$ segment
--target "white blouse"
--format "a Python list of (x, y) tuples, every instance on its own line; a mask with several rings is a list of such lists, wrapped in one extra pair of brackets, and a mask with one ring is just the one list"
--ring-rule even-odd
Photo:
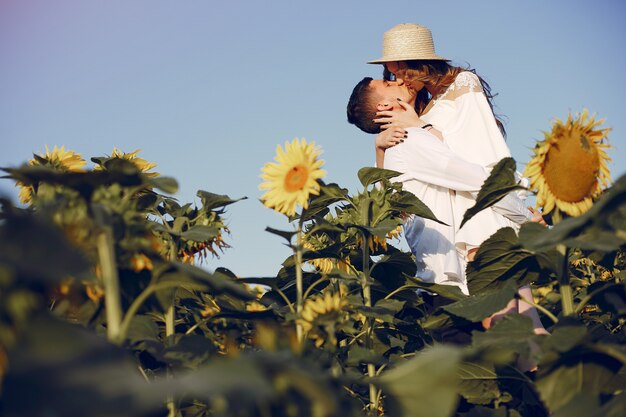
[[(433, 103), (421, 117), (425, 121), (441, 131), (445, 142), (452, 151), (467, 161), (480, 165), (489, 170), (502, 158), (512, 156), (497, 125), (479, 79), (474, 73), (466, 71), (458, 74), (455, 80), (444, 93), (433, 99)], [(483, 210), (466, 223), (461, 229), (456, 231), (455, 241), (461, 254), (465, 254), (467, 249), (478, 246), (501, 227), (508, 227), (518, 228), (520, 222), (507, 218), (495, 210)], [(454, 198), (454, 216), (458, 226), (466, 210), (475, 204), (475, 197), (466, 192), (457, 192)], [(522, 185), (529, 185), (518, 172), (518, 178)], [(519, 197), (525, 199), (526, 191), (517, 193)], [(532, 215), (529, 210), (525, 210), (527, 221)]]

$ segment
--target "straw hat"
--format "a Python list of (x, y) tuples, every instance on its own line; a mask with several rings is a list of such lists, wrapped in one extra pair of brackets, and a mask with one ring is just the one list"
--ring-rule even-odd
[(436, 54), (434, 50), (434, 45), (431, 32), (428, 28), (415, 24), (399, 24), (384, 33), (383, 42), (383, 56), (379, 59), (367, 62), (370, 64), (409, 60), (449, 60)]

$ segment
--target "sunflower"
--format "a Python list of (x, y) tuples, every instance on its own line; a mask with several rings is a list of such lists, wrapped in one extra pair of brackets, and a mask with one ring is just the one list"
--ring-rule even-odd
[[(215, 257), (219, 258), (220, 254), (218, 250), (223, 253), (224, 249), (231, 247), (223, 240), (221, 232), (219, 234), (210, 240), (202, 242), (188, 241), (182, 243), (183, 247), (178, 252), (178, 256), (181, 262), (193, 265), (195, 264), (196, 255), (198, 254), (201, 261), (207, 258), (209, 252)], [(229, 232), (228, 228), (223, 227), (225, 231)]]
[[(336, 268), (348, 274), (354, 271), (354, 269), (351, 264), (348, 256), (342, 259), (332, 258), (316, 258), (307, 260), (308, 263), (324, 274), (328, 274)], [(309, 251), (319, 251), (331, 245), (331, 239), (325, 235), (317, 235), (305, 234), (303, 238), (302, 244), (305, 249)]]
[[(116, 158), (124, 159), (133, 163), (145, 176), (153, 178), (159, 176), (159, 173), (155, 172), (147, 172), (157, 166), (157, 165), (137, 156), (140, 151), (140, 148), (134, 151), (129, 153), (122, 152), (115, 147), (110, 157), (111, 159)], [(96, 166), (94, 170), (100, 170), (103, 168), (100, 166)]]
[[(344, 321), (348, 315), (345, 309), (349, 302), (345, 299), (341, 292), (334, 292), (328, 291), (323, 294), (316, 295), (306, 300), (298, 322), (309, 338), (314, 340), (317, 347), (321, 346), (328, 340), (332, 345), (336, 344), (335, 328), (337, 323)], [(348, 289), (342, 291), (346, 293)]]
[(261, 198), (264, 205), (292, 217), (295, 213), (297, 203), (305, 210), (308, 206), (309, 195), (319, 195), (320, 186), (317, 180), (325, 176), (325, 171), (320, 169), (324, 161), (317, 159), (321, 152), (314, 142), (308, 143), (303, 139), (299, 141), (297, 137), (290, 143), (286, 141), (284, 152), (281, 146), (277, 146), (276, 162), (268, 163), (263, 167), (261, 177), (264, 181), (258, 188), (268, 190)]
[[(400, 236), (402, 232), (402, 227), (399, 225), (394, 229), (389, 232), (384, 238), (375, 235), (371, 235), (368, 239), (368, 244), (370, 251), (374, 252), (381, 248), (385, 251), (387, 251), (387, 240), (394, 239), (399, 240)], [(360, 247), (362, 244), (362, 238), (360, 234), (357, 237), (357, 243)]]
[(530, 178), (530, 190), (537, 192), (537, 206), (543, 207), (543, 214), (552, 213), (553, 219), (558, 221), (565, 214), (569, 216), (579, 216), (591, 207), (593, 201), (610, 182), (610, 175), (607, 163), (610, 159), (605, 150), (610, 147), (605, 141), (610, 128), (598, 128), (605, 120), (596, 120), (585, 111), (575, 117), (569, 114), (565, 123), (558, 119), (553, 123), (551, 132), (544, 132), (544, 140), (536, 144), (533, 157), (526, 167), (524, 175)]
[[(32, 159), (28, 161), (28, 164), (32, 166), (46, 166), (66, 172), (80, 172), (86, 163), (86, 162), (80, 155), (70, 150), (65, 150), (64, 145), (59, 148), (55, 145), (52, 151), (50, 151), (47, 145), (45, 155), (37, 155)], [(26, 185), (17, 181), (16, 186), (20, 187), (19, 196), (20, 202), (24, 204), (29, 204), (32, 200), (32, 196), (34, 189), (32, 185)]]

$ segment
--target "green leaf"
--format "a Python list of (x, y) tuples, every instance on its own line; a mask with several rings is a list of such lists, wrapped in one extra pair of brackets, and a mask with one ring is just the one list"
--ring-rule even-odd
[(168, 194), (175, 194), (178, 190), (178, 183), (175, 179), (171, 177), (160, 176), (155, 178), (151, 178), (147, 181), (153, 185), (156, 188)]
[(507, 348), (519, 353), (527, 353), (529, 340), (535, 337), (532, 321), (529, 317), (519, 314), (511, 314), (504, 316), (490, 329), (485, 332), (474, 331), (472, 343), (474, 347), (485, 347), (492, 346), (500, 348)]
[(364, 315), (364, 316), (376, 319), (379, 319), (385, 322), (394, 322), (394, 315), (397, 313), (404, 303), (404, 302), (397, 300), (386, 300), (387, 302), (373, 307), (361, 306), (359, 305), (353, 306), (353, 309)]
[(501, 393), (498, 387), (498, 376), (493, 366), (477, 363), (463, 362), (458, 365), (458, 377), (460, 381), (459, 391), (462, 396), (471, 403), (476, 404), (488, 404), (500, 397)]
[(132, 319), (127, 332), (127, 338), (131, 345), (133, 345), (138, 342), (149, 340), (159, 342), (159, 333), (160, 331), (159, 327), (151, 317), (146, 315), (135, 315)]
[(168, 347), (163, 351), (163, 358), (169, 365), (185, 367), (189, 369), (195, 369), (200, 365), (205, 362), (215, 353), (217, 349), (211, 340), (204, 336), (192, 334), (190, 335), (184, 335), (178, 340), (174, 346)]
[(265, 231), (274, 234), (283, 238), (289, 243), (287, 244), (291, 244), (291, 240), (293, 236), (297, 234), (297, 232), (293, 231), (283, 231), (269, 227), (266, 227)]
[(238, 199), (232, 199), (226, 195), (221, 195), (202, 190), (197, 191), (197, 196), (201, 199), (202, 205), (205, 210), (212, 210), (216, 208), (223, 207), (234, 203), (243, 200), (247, 199), (247, 197), (243, 197)]
[(422, 218), (431, 220), (447, 226), (447, 224), (439, 220), (429, 208), (416, 196), (412, 193), (407, 191), (401, 191), (392, 194), (389, 198), (389, 202), (394, 209), (408, 214), (412, 214)]
[(381, 223), (375, 226), (368, 226), (359, 224), (351, 223), (344, 223), (344, 227), (345, 226), (349, 228), (352, 227), (357, 229), (363, 232), (368, 236), (377, 236), (381, 238), (385, 238), (389, 232), (393, 230), (397, 227), (397, 223), (390, 221), (388, 222)]
[(216, 237), (220, 234), (220, 228), (215, 226), (201, 225), (195, 225), (179, 235), (184, 239), (191, 241), (198, 242), (205, 242), (210, 241)]
[(501, 287), (509, 280), (516, 282), (518, 287), (550, 274), (552, 265), (548, 254), (536, 254), (521, 246), (515, 233), (512, 228), (502, 228), (485, 241), (478, 249), (475, 260), (469, 263), (466, 270), (470, 294), (477, 294), (487, 289), (496, 289)]
[[(251, 410), (254, 405), (262, 401), (267, 401), (275, 393), (270, 379), (261, 364), (252, 357), (243, 357), (236, 360), (224, 358), (218, 358), (194, 371), (179, 376), (169, 383), (174, 394), (187, 397), (191, 396), (196, 399), (210, 402), (217, 399), (226, 400), (229, 408), (243, 407), (247, 410)], [(243, 413), (239, 415), (247, 415), (250, 413)]]
[(202, 283), (205, 283), (211, 287), (211, 289), (217, 293), (225, 293), (230, 294), (244, 300), (252, 300), (257, 297), (248, 291), (241, 283), (234, 280), (226, 274), (216, 271), (212, 273), (201, 268), (182, 263), (174, 263), (175, 268), (179, 271), (196, 280)]
[(334, 224), (329, 222), (322, 218), (316, 218), (314, 225), (311, 229), (307, 231), (307, 235), (312, 235), (323, 232), (328, 233), (340, 233), (345, 232), (345, 228), (340, 224)]
[(478, 213), (483, 210), (494, 205), (512, 191), (525, 188), (517, 184), (515, 177), (516, 164), (514, 158), (506, 157), (501, 160), (495, 165), (490, 174), (483, 184), (478, 194), (475, 205), (468, 209), (465, 213), (460, 226), (461, 228), (470, 219)]
[[(602, 410), (599, 403), (599, 399), (592, 395), (582, 393), (575, 397), (564, 406), (562, 407), (556, 412), (551, 415), (554, 417), (605, 417), (605, 413), (601, 413)], [(624, 413), (619, 416), (623, 417)]]
[[(558, 360), (562, 354), (571, 350), (584, 341), (587, 335), (587, 328), (575, 319), (567, 318), (559, 321), (559, 322), (552, 330), (551, 336), (543, 341), (542, 345), (542, 349), (546, 352), (554, 351), (556, 354), (552, 356), (554, 360)], [(545, 364), (549, 363), (544, 358), (540, 364)]]
[(515, 296), (517, 289), (515, 283), (509, 281), (500, 290), (491, 291), (469, 296), (465, 298), (443, 307), (444, 310), (458, 317), (475, 322), (479, 321), (504, 308)]
[(595, 396), (601, 394), (604, 386), (606, 386), (613, 376), (613, 373), (603, 365), (589, 361), (586, 361), (582, 360), (560, 366), (553, 370), (548, 374), (538, 379), (536, 386), (542, 398), (550, 410), (556, 412), (575, 398), (580, 395), (590, 395)]
[(449, 299), (457, 301), (458, 300), (465, 299), (468, 295), (463, 294), (459, 287), (452, 285), (444, 285), (426, 282), (414, 277), (409, 277), (412, 286), (416, 288), (422, 289), (427, 291)]
[(380, 257), (374, 264), (371, 269), (371, 276), (377, 281), (390, 290), (396, 289), (402, 285), (408, 284), (407, 277), (411, 277), (415, 275), (417, 267), (415, 262), (409, 253), (397, 251)]
[(379, 168), (371, 167), (363, 167), (358, 172), (358, 177), (361, 183), (365, 188), (372, 184), (384, 179), (389, 179), (401, 175), (400, 172)]
[(378, 381), (387, 396), (386, 404), (390, 416), (399, 417), (450, 417), (456, 408), (458, 387), (458, 364), (460, 360), (460, 350), (447, 346), (438, 346), (421, 352), (411, 359), (386, 372)]
[(149, 417), (163, 409), (162, 400), (169, 392), (158, 384), (147, 384), (137, 369), (137, 363), (129, 352), (106, 342), (104, 338), (80, 327), (47, 317), (39, 317), (30, 321), (18, 346), (9, 353), (10, 366), (3, 382), (3, 415), (10, 417), (30, 416), (35, 417), (54, 416), (81, 417), (87, 415), (94, 417), (118, 416), (123, 417)]
[(302, 212), (301, 221), (308, 221), (318, 216), (322, 216), (329, 211), (329, 206), (342, 201), (346, 201), (349, 199), (348, 190), (340, 187), (336, 183), (325, 184), (321, 181), (320, 188), (320, 194), (316, 196), (311, 197), (308, 208)]
[(92, 279), (88, 272), (90, 265), (85, 255), (77, 248), (70, 243), (63, 232), (53, 225), (52, 221), (41, 218), (28, 212), (12, 208), (7, 201), (3, 201), (1, 217), (3, 220), (0, 224), (0, 264), (10, 268), (23, 280), (33, 282), (49, 282), (54, 283), (71, 276), (79, 278)]
[(387, 361), (385, 358), (371, 350), (361, 346), (357, 345), (352, 345), (349, 350), (347, 359), (346, 364), (352, 366), (356, 366), (368, 363), (372, 363), (378, 366), (386, 363)]
[(550, 410), (554, 412), (559, 411), (580, 395), (589, 395), (593, 397), (604, 396), (615, 393), (615, 389), (612, 384), (618, 376), (619, 371), (623, 368), (624, 354), (617, 345), (614, 349), (603, 344), (593, 343), (592, 336), (584, 325), (572, 317), (567, 317), (560, 320), (552, 331), (552, 336), (542, 339), (538, 376), (536, 386), (542, 398)]

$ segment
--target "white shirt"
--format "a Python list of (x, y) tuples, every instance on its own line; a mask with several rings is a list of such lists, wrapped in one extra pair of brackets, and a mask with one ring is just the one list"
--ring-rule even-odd
[[(470, 162), (477, 164), (490, 170), (502, 158), (511, 156), (510, 151), (497, 125), (491, 109), (482, 88), (479, 78), (473, 72), (465, 71), (458, 74), (454, 81), (443, 94), (433, 99), (430, 109), (420, 117), (425, 121), (431, 124), (442, 133), (444, 141), (455, 154)], [(478, 246), (501, 227), (512, 227), (516, 230), (518, 225), (494, 211), (484, 210), (476, 215), (459, 230), (455, 238), (456, 247), (464, 254), (468, 246)], [(457, 192), (454, 200), (456, 220), (459, 224), (465, 211), (475, 204), (475, 197), (466, 192)], [(528, 186), (528, 182), (518, 174), (522, 184)], [(526, 190), (517, 193), (522, 198), (526, 198)]]
[[(435, 136), (420, 128), (408, 128), (406, 141), (386, 150), (383, 167), (402, 173), (394, 181), (402, 182), (404, 190), (411, 192), (426, 204), (440, 221), (446, 222), (447, 226), (433, 221), (417, 217), (410, 218), (405, 224), (405, 235), (410, 248), (416, 257), (419, 277), (429, 282), (458, 286), (464, 293), (468, 293), (464, 269), (465, 263), (459, 256), (455, 247), (455, 236), (458, 226), (457, 216), (454, 210), (454, 201), (456, 192), (460, 191), (469, 193), (475, 197), (488, 176), (488, 170), (479, 165), (468, 162), (458, 156)], [(522, 201), (512, 192), (494, 206), (486, 210), (496, 210), (519, 223), (527, 222), (532, 215)]]

